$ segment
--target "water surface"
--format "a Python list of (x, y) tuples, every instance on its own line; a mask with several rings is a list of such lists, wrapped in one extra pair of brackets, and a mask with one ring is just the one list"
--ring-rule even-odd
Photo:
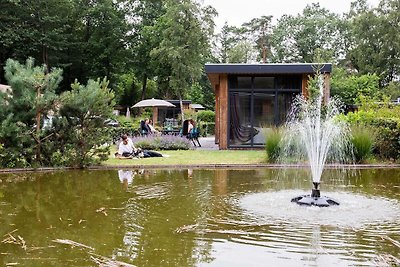
[[(342, 173), (332, 170), (326, 170), (322, 177), (322, 194), (340, 198), (342, 205), (333, 208), (301, 207), (289, 202), (291, 198), (311, 190), (309, 175), (305, 169), (288, 170), (282, 174), (280, 170), (270, 169), (240, 170), (186, 170), (71, 171), (36, 173), (0, 174), (0, 265), (14, 263), (18, 266), (98, 266), (99, 260), (115, 260), (138, 266), (376, 266), (393, 257), (400, 258), (400, 248), (393, 244), (400, 241), (400, 169), (368, 169)], [(54, 242), (56, 239), (78, 242), (76, 246)]]

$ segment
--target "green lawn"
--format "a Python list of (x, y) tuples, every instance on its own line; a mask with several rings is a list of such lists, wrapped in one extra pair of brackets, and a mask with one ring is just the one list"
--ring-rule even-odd
[[(128, 166), (149, 165), (194, 165), (225, 164), (263, 164), (267, 163), (265, 150), (259, 150), (255, 151), (251, 150), (181, 150), (177, 151), (159, 151), (163, 154), (169, 155), (169, 157), (158, 158), (126, 159), (117, 159), (112, 156), (102, 164), (106, 166), (117, 166), (124, 165)], [(114, 150), (111, 154), (113, 155)]]

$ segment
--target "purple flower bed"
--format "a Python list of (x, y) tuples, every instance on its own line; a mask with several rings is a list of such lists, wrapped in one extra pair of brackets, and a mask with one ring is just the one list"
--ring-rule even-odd
[(152, 150), (189, 150), (191, 147), (191, 143), (187, 138), (183, 137), (170, 135), (166, 135), (158, 136), (151, 135), (144, 137), (133, 137), (132, 140), (135, 146), (143, 149)]

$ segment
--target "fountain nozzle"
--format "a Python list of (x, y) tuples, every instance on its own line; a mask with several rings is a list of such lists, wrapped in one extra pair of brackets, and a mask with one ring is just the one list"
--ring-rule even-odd
[(313, 182), (314, 188), (313, 187), (311, 197), (318, 198), (320, 197), (320, 192), (319, 187), (320, 183), (316, 182)]
[(292, 198), (291, 202), (294, 202), (300, 205), (317, 206), (322, 207), (326, 207), (335, 205), (339, 205), (339, 202), (335, 200), (328, 197), (322, 196), (321, 198), (319, 187), (320, 183), (318, 182), (313, 182), (314, 189), (313, 187), (311, 195), (304, 195), (293, 198)]

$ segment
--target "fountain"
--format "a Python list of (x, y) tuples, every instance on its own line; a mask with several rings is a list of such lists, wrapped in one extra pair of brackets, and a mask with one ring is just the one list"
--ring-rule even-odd
[(309, 97), (299, 96), (295, 99), (293, 107), (286, 125), (285, 137), (282, 140), (285, 145), (281, 158), (286, 160), (295, 158), (301, 160), (305, 160), (309, 163), (311, 172), (313, 187), (311, 195), (304, 195), (293, 198), (291, 201), (302, 205), (313, 205), (323, 207), (334, 205), (339, 205), (339, 201), (320, 195), (320, 180), (327, 160), (341, 163), (345, 161), (349, 151), (349, 133), (347, 124), (336, 119), (336, 115), (340, 112), (340, 105), (337, 100), (333, 99), (326, 103), (323, 100), (323, 93), (324, 87), (322, 75), (317, 71), (317, 76), (309, 83)]

